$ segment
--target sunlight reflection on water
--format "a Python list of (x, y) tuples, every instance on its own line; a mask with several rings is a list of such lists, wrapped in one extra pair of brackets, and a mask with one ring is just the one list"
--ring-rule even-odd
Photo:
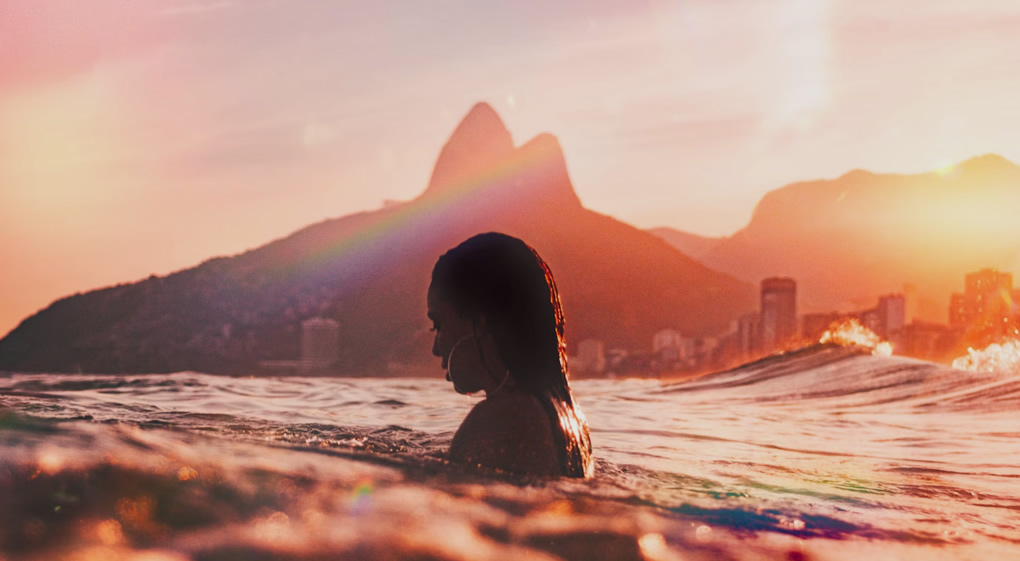
[[(962, 371), (911, 359), (875, 356), (869, 350), (829, 345), (785, 353), (730, 371), (668, 386), (654, 380), (583, 380), (572, 385), (591, 426), (598, 464), (596, 480), (516, 483), (447, 467), (441, 459), (455, 429), (477, 400), (455, 395), (444, 381), (423, 379), (230, 378), (191, 373), (143, 376), (18, 375), (0, 378), (0, 404), (29, 417), (0, 424), (1, 468), (27, 474), (23, 480), (0, 479), (17, 504), (33, 504), (55, 489), (81, 503), (59, 503), (63, 510), (89, 508), (88, 541), (103, 547), (135, 547), (157, 541), (216, 560), (205, 548), (237, 539), (264, 553), (286, 541), (305, 553), (319, 547), (362, 547), (367, 559), (395, 534), (369, 529), (404, 519), (422, 544), (444, 536), (439, 520), (459, 531), (461, 546), (444, 546), (442, 559), (510, 558), (549, 539), (569, 549), (543, 550), (568, 559), (610, 550), (646, 558), (671, 558), (678, 546), (688, 558), (755, 559), (733, 545), (733, 532), (796, 538), (816, 557), (838, 559), (851, 537), (883, 545), (877, 559), (975, 557), (1020, 542), (1019, 450), (1015, 416), (1020, 399), (1016, 377)], [(18, 524), (20, 535), (58, 531), (46, 517)], [(348, 528), (329, 537), (310, 537), (316, 528)], [(200, 541), (188, 528), (199, 521), (209, 535)], [(88, 480), (92, 494), (76, 495), (68, 491)], [(618, 536), (592, 547), (588, 535)], [(39, 426), (32, 416), (66, 420)], [(626, 505), (626, 525), (614, 522)]]
[(976, 372), (992, 372), (1020, 374), (1020, 339), (1013, 339), (998, 343), (994, 343), (983, 349), (977, 350), (969, 348), (967, 356), (957, 358), (953, 362), (953, 367), (958, 369)]

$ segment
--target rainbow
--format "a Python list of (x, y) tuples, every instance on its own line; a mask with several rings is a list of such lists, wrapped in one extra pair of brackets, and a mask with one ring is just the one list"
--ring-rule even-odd
[[(313, 249), (300, 256), (296, 268), (297, 274), (311, 274), (332, 263), (355, 254), (359, 251), (437, 215), (493, 185), (504, 183), (530, 169), (534, 169), (553, 155), (550, 150), (518, 149), (512, 155), (461, 180), (445, 185), (430, 185), (422, 195), (411, 201), (369, 212), (379, 215), (378, 220), (348, 236), (343, 236), (324, 247)], [(283, 273), (285, 268), (291, 270), (288, 264), (280, 266), (278, 272)]]

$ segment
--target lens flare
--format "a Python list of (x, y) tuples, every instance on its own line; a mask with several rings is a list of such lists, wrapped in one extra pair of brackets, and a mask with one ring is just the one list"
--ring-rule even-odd
[(371, 480), (362, 480), (355, 488), (352, 493), (350, 499), (351, 510), (355, 513), (363, 512), (368, 506), (371, 499), (371, 495), (373, 491), (373, 486)]

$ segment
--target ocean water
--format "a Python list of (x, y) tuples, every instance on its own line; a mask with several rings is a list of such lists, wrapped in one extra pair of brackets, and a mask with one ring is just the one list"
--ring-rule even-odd
[(437, 379), (230, 378), (193, 373), (136, 376), (0, 375), (0, 559), (262, 560), (267, 559), (633, 559), (666, 560), (733, 559), (1020, 559), (1020, 369), (974, 355), (965, 370), (899, 357), (874, 356), (868, 347), (816, 345), (687, 382), (667, 384), (649, 380), (582, 380), (572, 386), (590, 424), (598, 463), (596, 477), (589, 481), (512, 476), (448, 464), (442, 458), (454, 431), (476, 400), (455, 394), (437, 370)]

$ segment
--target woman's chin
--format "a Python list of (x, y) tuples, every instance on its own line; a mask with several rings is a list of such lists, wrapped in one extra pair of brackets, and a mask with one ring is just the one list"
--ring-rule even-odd
[(468, 395), (476, 393), (482, 390), (480, 388), (468, 387), (463, 387), (458, 385), (456, 381), (453, 381), (453, 386), (456, 392), (463, 395)]

